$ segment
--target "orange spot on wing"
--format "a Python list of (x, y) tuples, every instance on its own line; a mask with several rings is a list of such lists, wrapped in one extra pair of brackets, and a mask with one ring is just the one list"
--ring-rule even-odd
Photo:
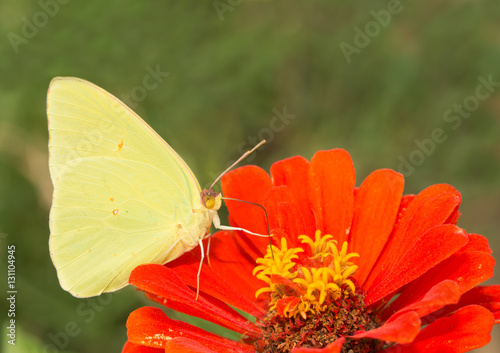
[(119, 210), (117, 209), (116, 209), (111, 212), (115, 215), (117, 215)]
[(122, 149), (123, 145), (124, 144), (123, 139), (119, 142), (121, 143), (118, 143), (118, 150), (120, 151)]
[(110, 197), (110, 201), (114, 201), (114, 198), (112, 197)]

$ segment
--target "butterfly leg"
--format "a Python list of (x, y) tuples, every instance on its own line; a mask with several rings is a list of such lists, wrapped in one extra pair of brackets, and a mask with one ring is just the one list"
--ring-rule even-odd
[(196, 299), (197, 301), (199, 296), (200, 280), (200, 276), (203, 262), (205, 255), (202, 239), (200, 237), (199, 244), (201, 252), (201, 258), (197, 275), (197, 286)]
[(215, 228), (217, 229), (224, 230), (237, 230), (242, 231), (246, 233), (261, 237), (270, 237), (270, 235), (265, 235), (257, 233), (252, 232), (243, 228), (237, 227), (225, 226), (220, 224), (220, 219), (217, 214), (216, 214), (213, 219), (213, 223)]
[(208, 234), (207, 236), (208, 238), (207, 253), (206, 251), (207, 255), (207, 261), (210, 268), (212, 268), (211, 266), (209, 254), (210, 247), (212, 236), (212, 234)]

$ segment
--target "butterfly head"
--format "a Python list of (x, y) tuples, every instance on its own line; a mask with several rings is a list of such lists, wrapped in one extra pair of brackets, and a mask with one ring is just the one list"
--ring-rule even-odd
[(208, 209), (216, 211), (221, 207), (222, 197), (221, 193), (216, 192), (211, 189), (204, 189), (201, 193), (201, 197), (203, 205)]

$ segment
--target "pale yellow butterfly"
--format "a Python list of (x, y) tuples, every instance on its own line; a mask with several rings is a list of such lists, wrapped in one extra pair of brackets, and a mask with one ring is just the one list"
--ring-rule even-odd
[(47, 110), (49, 130), (49, 167), (54, 189), (50, 220), (50, 253), (62, 288), (77, 297), (88, 297), (118, 290), (127, 285), (130, 272), (140, 264), (151, 263), (166, 264), (199, 244), (202, 248), (202, 262), (204, 254), (202, 240), (207, 236), (212, 223), (219, 229), (240, 229), (221, 225), (217, 212), (221, 205), (221, 194), (210, 189), (202, 191), (198, 182), (188, 166), (170, 146), (134, 112), (118, 99), (101, 88), (83, 79), (68, 77), (56, 77), (50, 83), (47, 100)]

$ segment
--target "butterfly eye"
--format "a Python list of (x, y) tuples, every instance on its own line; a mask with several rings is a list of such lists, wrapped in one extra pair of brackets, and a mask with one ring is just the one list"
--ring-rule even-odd
[(217, 211), (221, 206), (221, 201), (222, 197), (221, 194), (214, 191), (210, 189), (204, 189), (201, 193), (201, 199), (203, 204), (207, 209)]
[(214, 196), (207, 194), (203, 196), (203, 202), (206, 208), (211, 209), (215, 206), (215, 200)]

